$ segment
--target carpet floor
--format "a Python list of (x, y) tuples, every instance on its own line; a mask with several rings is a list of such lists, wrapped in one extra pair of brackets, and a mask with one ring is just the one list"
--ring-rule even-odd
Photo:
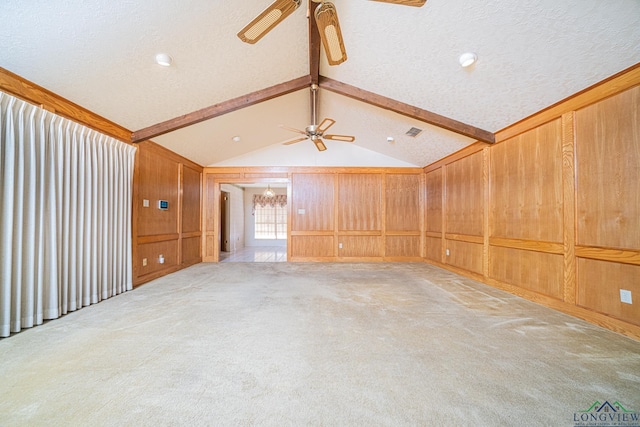
[(640, 413), (640, 342), (631, 339), (432, 266), (419, 263), (327, 264), (287, 263), (224, 263), (196, 265), (144, 285), (134, 290), (0, 341), (0, 426), (216, 426), (347, 426), (351, 425), (496, 426), (575, 426), (595, 402), (617, 402), (629, 415)]

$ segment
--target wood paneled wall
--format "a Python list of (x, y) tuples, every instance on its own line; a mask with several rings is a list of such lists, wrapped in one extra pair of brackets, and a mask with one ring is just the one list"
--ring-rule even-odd
[(291, 230), (295, 232), (305, 232), (332, 231), (334, 227), (335, 200), (334, 189), (335, 191), (334, 175), (329, 173), (320, 174), (316, 173), (302, 174), (292, 174), (291, 180), (292, 188), (295, 189), (290, 202), (292, 209), (292, 216), (296, 220), (291, 222)]
[[(197, 165), (151, 142), (138, 143), (134, 184), (133, 215), (134, 221), (133, 258), (134, 286), (202, 261), (201, 250), (201, 196), (202, 168)], [(165, 200), (169, 202), (169, 208), (163, 211), (158, 208), (158, 200)], [(160, 263), (160, 255), (165, 260)]]
[(423, 226), (424, 196), (424, 183), (422, 169), (401, 168), (205, 168), (205, 208), (206, 238), (204, 244), (205, 261), (217, 261), (217, 215), (216, 192), (221, 182), (289, 182), (289, 229), (288, 260), (296, 261), (422, 261), (424, 249)]
[[(498, 143), (491, 145), (477, 143), (425, 168), (426, 192), (425, 260), (630, 336), (640, 339), (640, 64), (496, 134)], [(631, 291), (633, 304), (621, 303), (620, 289)]]
[[(217, 261), (219, 182), (288, 182), (289, 186), (289, 259), (293, 261), (406, 261), (422, 259), (627, 335), (640, 339), (640, 100), (640, 63), (633, 67), (513, 125), (497, 133), (495, 145), (476, 143), (421, 170), (366, 168), (207, 168), (203, 168), (151, 142), (138, 143), (133, 202), (133, 252), (134, 284), (139, 284), (200, 261)], [(131, 141), (131, 132), (0, 67), (0, 89), (124, 141)], [(631, 291), (633, 304), (620, 302), (620, 290)], [(157, 200), (169, 200), (169, 211), (158, 211)], [(156, 262), (162, 253), (165, 263)]]
[[(576, 111), (575, 116), (575, 127), (576, 143), (575, 148), (576, 170), (576, 239), (577, 305), (640, 325), (640, 86), (636, 86), (617, 95)], [(620, 289), (632, 291), (633, 304), (620, 303)]]

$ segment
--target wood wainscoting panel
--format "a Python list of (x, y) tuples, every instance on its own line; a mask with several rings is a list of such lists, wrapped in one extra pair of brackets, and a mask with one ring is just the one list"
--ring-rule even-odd
[(339, 189), (338, 206), (338, 230), (367, 231), (382, 230), (382, 174), (361, 173), (363, 174), (338, 174)]
[(490, 186), (490, 237), (495, 237), (563, 243), (563, 235), (562, 120), (558, 119), (491, 147), (491, 157)]
[(446, 247), (449, 251), (449, 255), (445, 257), (445, 263), (480, 275), (483, 274), (483, 243), (473, 243), (462, 241), (450, 240), (446, 239)]
[[(202, 167), (150, 141), (146, 141), (138, 144), (134, 182), (134, 218), (132, 255), (134, 276), (133, 281), (136, 286), (148, 281), (176, 271), (187, 266), (201, 261), (202, 248), (201, 216), (203, 211), (202, 196)], [(168, 209), (159, 209), (159, 200), (168, 201)], [(157, 263), (160, 255), (165, 259), (163, 264)], [(142, 259), (147, 259), (147, 265), (143, 266)]]
[[(177, 238), (174, 240), (165, 241), (138, 245), (136, 262), (138, 269), (138, 278), (165, 270), (175, 269), (178, 265), (179, 240)], [(160, 264), (160, 254), (164, 258), (164, 263)], [(144, 266), (143, 259), (146, 259), (146, 266)]]
[(334, 236), (329, 236), (323, 235), (319, 236), (305, 235), (296, 235), (291, 237), (291, 254), (292, 258), (320, 258), (333, 257), (335, 256), (334, 243)]
[(446, 233), (477, 236), (483, 236), (484, 222), (484, 204), (483, 157), (482, 152), (477, 152), (446, 166), (445, 188), (446, 200)]
[(385, 217), (386, 231), (420, 231), (420, 215), (421, 217), (420, 204), (421, 178), (419, 174), (388, 174), (384, 176), (386, 180), (385, 187)]
[(201, 231), (201, 172), (185, 165), (183, 166), (182, 187), (182, 233)]
[(506, 247), (490, 246), (489, 256), (490, 260), (489, 273), (491, 278), (506, 283), (558, 299), (562, 301), (564, 292), (563, 283), (563, 276), (564, 258), (562, 254), (556, 254)]
[(190, 265), (201, 262), (201, 236), (195, 236), (197, 237), (182, 238), (182, 249), (181, 253), (182, 257), (181, 263), (183, 266)]
[(342, 248), (338, 248), (338, 257), (383, 257), (383, 237), (366, 235), (362, 236), (354, 235), (342, 235), (338, 237), (338, 242), (342, 244)]
[(584, 246), (591, 246), (622, 249), (640, 249), (640, 149), (640, 85), (578, 111), (575, 116), (576, 126), (577, 216), (577, 244)]
[(385, 249), (384, 256), (387, 257), (409, 257), (407, 258), (421, 257), (421, 239), (419, 235), (414, 236), (410, 235), (387, 235), (385, 241)]
[(442, 198), (443, 192), (442, 171), (442, 167), (427, 173), (426, 174), (426, 223), (425, 227), (427, 232), (442, 232), (442, 214), (443, 202)]
[(576, 277), (575, 254), (576, 231), (575, 208), (575, 195), (576, 191), (575, 176), (575, 112), (571, 111), (562, 115), (563, 140), (562, 147), (563, 179), (563, 245), (564, 267), (564, 301), (575, 306), (576, 300)]
[(211, 261), (215, 259), (217, 255), (215, 251), (216, 247), (216, 241), (220, 238), (213, 233), (206, 233), (204, 239), (203, 260)]
[[(138, 190), (139, 204), (137, 223), (137, 230), (138, 236), (178, 233), (180, 228), (178, 223), (179, 215), (179, 174), (180, 164), (174, 160), (158, 155), (153, 151), (141, 148), (139, 152), (139, 171)], [(167, 211), (158, 208), (158, 200), (165, 200), (169, 203)], [(143, 207), (141, 202), (145, 199), (149, 201), (149, 207)]]
[(627, 264), (640, 265), (640, 250), (625, 250), (589, 247), (577, 246), (575, 249), (575, 254), (580, 257), (613, 262), (617, 262)]
[(293, 173), (291, 180), (291, 192), (292, 196), (291, 205), (291, 231), (325, 231), (334, 229), (334, 205), (335, 201), (334, 192), (334, 174), (327, 173), (323, 174), (311, 174)]
[[(577, 301), (578, 305), (636, 325), (640, 325), (640, 266), (581, 258), (577, 258), (577, 286), (578, 290)], [(620, 289), (631, 291), (633, 304), (621, 303)]]
[(442, 262), (442, 238), (426, 236), (425, 239), (425, 258), (438, 262)]

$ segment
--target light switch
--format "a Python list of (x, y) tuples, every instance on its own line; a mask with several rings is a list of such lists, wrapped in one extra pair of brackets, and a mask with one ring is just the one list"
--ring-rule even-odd
[(150, 206), (149, 201), (148, 199), (143, 199), (143, 207), (148, 207)]
[(450, 250), (448, 249), (446, 249), (446, 256), (450, 256)]
[(620, 299), (622, 303), (631, 304), (632, 304), (632, 295), (631, 291), (622, 289), (620, 289)]
[(147, 266), (147, 258), (143, 258), (142, 261), (142, 266)]
[(339, 249), (342, 249), (343, 248), (343, 244), (341, 243), (339, 243)]
[(305, 209), (298, 209), (298, 214), (303, 215), (305, 214)]

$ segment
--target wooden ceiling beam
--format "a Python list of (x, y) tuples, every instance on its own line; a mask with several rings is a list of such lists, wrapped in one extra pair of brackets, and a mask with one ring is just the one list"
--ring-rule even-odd
[(180, 129), (189, 126), (244, 108), (299, 90), (308, 88), (311, 83), (311, 77), (307, 75), (299, 78), (263, 89), (229, 100), (159, 123), (134, 132), (131, 138), (132, 142), (136, 143)]
[(46, 110), (74, 121), (105, 134), (125, 142), (129, 143), (131, 138), (132, 132), (127, 129), (64, 98), (52, 92), (5, 69), (0, 67), (0, 90), (4, 91), (29, 103), (34, 104)]
[(321, 88), (388, 110), (407, 116), (473, 139), (488, 143), (495, 143), (495, 134), (490, 132), (420, 108), (391, 99), (326, 77), (320, 75), (319, 80), (319, 84)]
[(309, 38), (309, 60), (310, 70), (311, 84), (318, 84), (319, 78), (320, 59), (321, 49), (321, 42), (314, 14), (314, 9), (318, 5), (311, 0), (308, 0), (308, 16)]

